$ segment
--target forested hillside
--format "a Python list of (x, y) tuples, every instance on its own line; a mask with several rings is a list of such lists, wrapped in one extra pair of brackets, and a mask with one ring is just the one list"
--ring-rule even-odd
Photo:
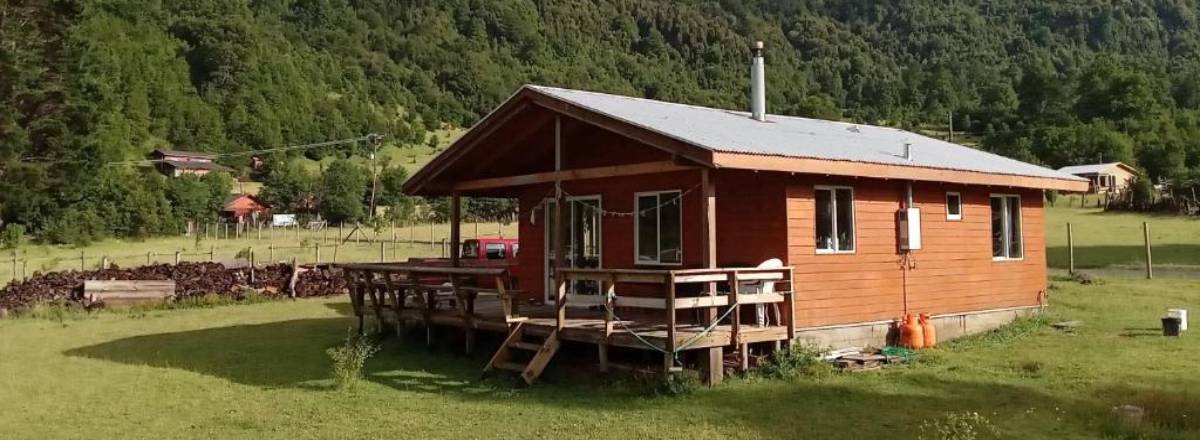
[[(99, 222), (141, 222), (142, 227), (104, 225), (116, 233), (152, 233), (167, 226), (136, 218), (152, 206), (159, 216), (173, 216), (169, 191), (137, 170), (110, 163), (140, 158), (156, 147), (232, 152), (384, 133), (401, 144), (425, 144), (432, 128), (469, 125), (525, 82), (556, 85), (730, 108), (746, 108), (747, 47), (754, 39), (767, 42), (769, 111), (944, 131), (952, 118), (955, 130), (993, 151), (1055, 167), (1076, 162), (1122, 160), (1142, 166), (1154, 179), (1195, 186), (1200, 174), (1200, 33), (1195, 0), (945, 1), (728, 0), (720, 1), (565, 0), (6, 0), (0, 7), (0, 208), (3, 219), (38, 230), (62, 217), (95, 218), (105, 205), (136, 206)], [(349, 153), (347, 146), (293, 152), (314, 157)]]

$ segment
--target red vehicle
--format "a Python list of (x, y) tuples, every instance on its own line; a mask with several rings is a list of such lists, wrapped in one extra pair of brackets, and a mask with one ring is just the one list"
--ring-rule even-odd
[[(491, 261), (502, 260), (506, 261), (508, 265), (514, 264), (517, 255), (519, 251), (519, 244), (518, 239), (514, 238), (494, 237), (480, 237), (475, 239), (468, 239), (463, 241), (461, 248), (460, 261), (465, 262), (471, 260), (476, 260)], [(466, 263), (468, 266), (472, 263)]]

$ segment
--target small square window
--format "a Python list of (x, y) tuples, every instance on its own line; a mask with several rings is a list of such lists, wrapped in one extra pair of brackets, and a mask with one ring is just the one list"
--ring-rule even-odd
[(946, 219), (956, 221), (962, 219), (962, 203), (961, 194), (957, 192), (948, 192), (946, 195), (946, 200), (945, 204), (946, 208)]

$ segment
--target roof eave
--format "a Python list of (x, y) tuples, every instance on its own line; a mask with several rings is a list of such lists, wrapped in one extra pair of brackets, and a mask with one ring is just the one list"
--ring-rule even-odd
[(1082, 179), (1063, 179), (1047, 177), (991, 173), (975, 171), (946, 169), (927, 167), (837, 160), (716, 152), (713, 157), (714, 166), (728, 168), (858, 177), (938, 182), (972, 185), (998, 186), (1054, 190), (1066, 192), (1086, 192), (1089, 188), (1089, 182)]

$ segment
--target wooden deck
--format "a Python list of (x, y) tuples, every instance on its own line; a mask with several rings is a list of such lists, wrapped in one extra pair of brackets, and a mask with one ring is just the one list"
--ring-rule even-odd
[[(668, 332), (666, 323), (658, 320), (640, 320), (614, 321), (612, 333), (605, 337), (604, 312), (597, 310), (572, 310), (560, 333), (560, 339), (564, 340), (648, 350), (654, 350), (646, 342), (661, 350), (667, 349)], [(788, 328), (784, 325), (775, 325), (763, 327), (742, 326), (737, 342), (733, 340), (732, 324), (719, 324), (706, 334), (702, 334), (706, 326), (695, 324), (677, 324), (675, 334), (675, 346), (691, 349), (788, 340)], [(479, 330), (506, 334), (511, 327), (505, 320), (502, 304), (497, 298), (485, 297), (476, 300), (473, 320), (466, 320), (454, 309), (440, 308), (429, 316), (435, 326), (465, 329), (470, 325)], [(520, 316), (527, 318), (524, 322), (527, 332), (544, 337), (557, 327), (554, 305), (539, 305), (520, 305)], [(407, 325), (426, 326), (425, 313), (411, 306), (402, 309), (399, 318)]]
[[(458, 328), (464, 333), (464, 351), (472, 353), (478, 331), (494, 332), (507, 336), (484, 370), (503, 369), (519, 372), (527, 383), (533, 382), (559, 350), (562, 340), (596, 344), (601, 371), (609, 370), (608, 348), (617, 347), (654, 351), (662, 355), (662, 370), (666, 375), (680, 370), (680, 354), (690, 350), (705, 350), (710, 361), (705, 368), (719, 368), (723, 347), (732, 347), (740, 370), (747, 368), (751, 344), (789, 342), (795, 333), (791, 287), (791, 268), (728, 268), (661, 270), (558, 268), (558, 292), (554, 304), (532, 303), (523, 292), (513, 290), (508, 267), (454, 267), (399, 263), (395, 264), (350, 264), (337, 266), (346, 276), (361, 332), (365, 317), (373, 315), (383, 329), (419, 326), (426, 328), (426, 344), (434, 344), (433, 332), (436, 327)], [(742, 324), (742, 317), (760, 306), (767, 316), (766, 325)], [(567, 292), (572, 282), (594, 282), (598, 293), (587, 295)], [(638, 285), (637, 294), (622, 294), (617, 291)], [(661, 292), (662, 296), (647, 296), (647, 287)], [(775, 287), (785, 283), (788, 289), (776, 292)]]

